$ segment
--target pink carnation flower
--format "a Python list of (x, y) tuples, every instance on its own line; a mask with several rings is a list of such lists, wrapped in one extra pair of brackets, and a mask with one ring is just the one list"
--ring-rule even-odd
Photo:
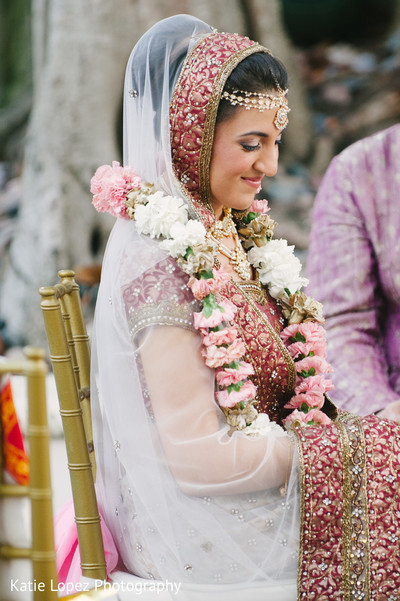
[(221, 324), (225, 319), (224, 313), (222, 313), (220, 309), (216, 308), (209, 317), (205, 317), (202, 311), (193, 313), (194, 327), (197, 329), (203, 329), (212, 328), (217, 326)]
[[(308, 341), (305, 344), (305, 350), (308, 350), (308, 352), (313, 351), (315, 355), (316, 355), (325, 359), (327, 358), (326, 342), (325, 338), (324, 338), (320, 340)], [(302, 343), (293, 343), (296, 344), (304, 344)], [(308, 353), (304, 353), (302, 354), (306, 354)]]
[(313, 409), (306, 414), (308, 424), (311, 421), (321, 424), (326, 425), (330, 423), (331, 423), (331, 419), (324, 413), (321, 411), (317, 409)]
[(246, 379), (249, 375), (254, 374), (254, 370), (252, 365), (246, 362), (241, 362), (237, 369), (231, 368), (227, 368), (220, 370), (216, 371), (216, 380), (218, 385), (222, 387), (227, 387), (230, 385)]
[(324, 358), (317, 356), (313, 356), (311, 357), (307, 357), (295, 363), (296, 370), (299, 374), (303, 370), (307, 372), (313, 367), (316, 373), (315, 375), (323, 373), (329, 373), (333, 371), (330, 365)]
[(298, 324), (294, 324), (290, 325), (283, 330), (280, 334), (281, 339), (286, 343), (290, 337), (295, 337), (296, 333), (298, 332), (306, 339), (306, 343), (316, 344), (316, 345), (325, 343), (325, 331), (321, 325), (315, 322), (311, 321), (303, 322)]
[(222, 267), (218, 269), (213, 268), (214, 284), (214, 288), (213, 292), (217, 292), (230, 280), (230, 276), (228, 272), (223, 268)]
[(222, 407), (228, 408), (234, 406), (238, 403), (243, 402), (250, 401), (256, 398), (257, 389), (255, 385), (250, 381), (246, 381), (240, 389), (239, 391), (231, 391), (230, 393), (226, 390), (216, 392), (216, 397), (218, 404)]
[(211, 283), (214, 280), (210, 279), (199, 279), (192, 276), (189, 280), (187, 285), (192, 291), (194, 297), (199, 300), (202, 300), (209, 294), (213, 291)]
[(188, 286), (190, 287), (195, 298), (199, 300), (203, 300), (208, 294), (218, 292), (223, 286), (230, 278), (229, 274), (222, 268), (218, 270), (213, 268), (213, 278), (207, 279), (198, 279), (194, 277), (191, 277), (188, 282)]
[(302, 425), (307, 425), (311, 422), (317, 423), (325, 425), (329, 424), (331, 421), (329, 417), (321, 411), (317, 409), (313, 409), (307, 413), (302, 412), (295, 409), (288, 417), (283, 420), (285, 427), (289, 429), (293, 422), (298, 422)]
[(308, 393), (317, 394), (315, 393), (323, 394), (333, 389), (334, 387), (333, 383), (325, 377), (322, 373), (317, 375), (313, 376), (302, 379), (300, 383), (296, 386), (294, 391), (296, 395), (303, 393)]
[(300, 355), (304, 355), (307, 356), (313, 350), (314, 354), (320, 356), (320, 355), (315, 348), (313, 344), (305, 343), (301, 342), (297, 342), (289, 345), (287, 348), (292, 358), (295, 359)]
[(216, 345), (229, 344), (235, 340), (238, 334), (238, 330), (233, 327), (228, 327), (218, 331), (201, 330), (203, 337), (203, 344), (206, 346)]
[(308, 423), (306, 421), (307, 415), (303, 412), (296, 409), (290, 413), (283, 421), (284, 425), (288, 430), (290, 428), (293, 422), (298, 422), (300, 425)]
[(234, 317), (237, 311), (237, 307), (230, 301), (226, 299), (225, 299), (218, 303), (222, 308), (224, 312), (224, 320), (227, 321), (231, 321)]
[(217, 326), (223, 322), (228, 322), (232, 320), (237, 310), (236, 306), (228, 300), (225, 299), (218, 303), (221, 309), (215, 308), (212, 313), (208, 318), (204, 316), (203, 312), (193, 312), (194, 325), (195, 329), (212, 328)]
[(135, 188), (140, 190), (141, 184), (141, 179), (133, 169), (129, 167), (122, 167), (119, 162), (113, 161), (112, 165), (103, 165), (98, 168), (91, 180), (90, 190), (93, 195), (92, 202), (98, 212), (108, 212), (115, 217), (122, 216), (120, 217), (129, 218), (126, 212), (125, 200), (128, 192)]
[(243, 356), (245, 352), (245, 346), (243, 342), (240, 338), (236, 338), (228, 347), (212, 345), (202, 349), (202, 355), (204, 356), (206, 365), (212, 368), (217, 368), (237, 360)]
[(268, 205), (268, 201), (265, 199), (254, 199), (252, 204), (250, 208), (250, 212), (253, 212), (263, 214), (267, 213), (270, 209)]
[(321, 409), (324, 403), (324, 397), (322, 393), (316, 392), (311, 392), (307, 393), (304, 393), (293, 396), (288, 403), (283, 406), (286, 408), (300, 409), (304, 402), (309, 408), (316, 408)]

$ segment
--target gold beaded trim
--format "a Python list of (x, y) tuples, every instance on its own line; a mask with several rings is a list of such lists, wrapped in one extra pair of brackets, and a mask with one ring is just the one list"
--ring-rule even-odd
[(366, 467), (366, 448), (363, 428), (360, 417), (347, 413), (342, 415), (336, 423), (341, 436), (343, 464), (344, 511), (343, 520), (343, 580), (342, 585), (344, 601), (350, 601), (354, 599), (370, 599), (370, 555), (368, 509), (368, 500), (366, 487), (368, 479)]

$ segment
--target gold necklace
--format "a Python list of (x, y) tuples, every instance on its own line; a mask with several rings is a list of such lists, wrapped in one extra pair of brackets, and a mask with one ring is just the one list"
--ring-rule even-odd
[(209, 231), (209, 234), (214, 237), (215, 240), (220, 241), (224, 237), (226, 237), (234, 233), (236, 230), (235, 224), (232, 217), (232, 213), (230, 208), (223, 208), (224, 216), (222, 220), (215, 220), (213, 225)]
[[(235, 272), (244, 280), (250, 280), (252, 277), (252, 269), (247, 257), (247, 255), (239, 240), (235, 224), (232, 217), (231, 208), (223, 208), (224, 216), (222, 220), (216, 220), (214, 224), (208, 233), (218, 244), (218, 249), (220, 253), (227, 257)], [(232, 251), (222, 243), (222, 238), (232, 236), (235, 243), (235, 247)]]
[(252, 268), (247, 258), (247, 255), (241, 244), (239, 240), (236, 231), (234, 237), (235, 247), (232, 251), (220, 242), (218, 246), (218, 250), (225, 256), (227, 257), (234, 270), (244, 280), (250, 280), (252, 277)]

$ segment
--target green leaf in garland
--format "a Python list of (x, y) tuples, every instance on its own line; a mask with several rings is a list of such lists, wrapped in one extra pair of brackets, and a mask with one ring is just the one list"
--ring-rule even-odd
[(243, 217), (243, 222), (247, 225), (253, 220), (259, 216), (261, 214), (259, 213), (258, 213), (250, 211), (248, 214)]
[(309, 411), (309, 406), (304, 402), (303, 402), (300, 408), (302, 412), (306, 413), (306, 415)]
[(231, 393), (232, 391), (239, 392), (242, 387), (244, 383), (244, 381), (240, 381), (240, 382), (235, 383), (228, 386), (227, 389), (228, 393)]
[(203, 314), (206, 318), (209, 318), (212, 314), (214, 310), (214, 309), (218, 308), (218, 305), (215, 298), (214, 294), (210, 293), (204, 298), (203, 302), (203, 306), (202, 310)]
[(238, 369), (240, 366), (240, 361), (233, 361), (226, 366), (229, 368), (234, 369)]
[(225, 329), (226, 326), (222, 323), (221, 323), (216, 326), (211, 328), (210, 327), (210, 331), (215, 332), (221, 331), (221, 330)]
[(304, 370), (300, 370), (302, 371), (297, 374), (304, 378), (310, 377), (315, 375), (316, 373), (316, 371), (314, 367), (311, 367), (308, 371)]
[(199, 279), (213, 279), (214, 276), (213, 275), (212, 269), (208, 269), (210, 270), (204, 270), (199, 273)]
[(202, 310), (203, 314), (206, 318), (210, 317), (214, 309), (219, 309), (223, 314), (225, 311), (222, 306), (219, 305), (216, 301), (215, 295), (212, 293), (210, 293), (204, 298), (203, 302), (203, 306)]
[(290, 290), (288, 288), (284, 288), (284, 290), (289, 298), (290, 298), (291, 294)]
[(184, 257), (185, 260), (187, 260), (190, 255), (193, 254), (194, 254), (193, 249), (190, 247), (189, 246), (186, 250)]

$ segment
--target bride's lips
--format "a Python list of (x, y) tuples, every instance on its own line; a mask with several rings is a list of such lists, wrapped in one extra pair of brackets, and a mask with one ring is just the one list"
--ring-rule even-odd
[(256, 189), (260, 188), (261, 186), (262, 179), (260, 178), (248, 178), (242, 177), (242, 180), (246, 183), (252, 187)]

